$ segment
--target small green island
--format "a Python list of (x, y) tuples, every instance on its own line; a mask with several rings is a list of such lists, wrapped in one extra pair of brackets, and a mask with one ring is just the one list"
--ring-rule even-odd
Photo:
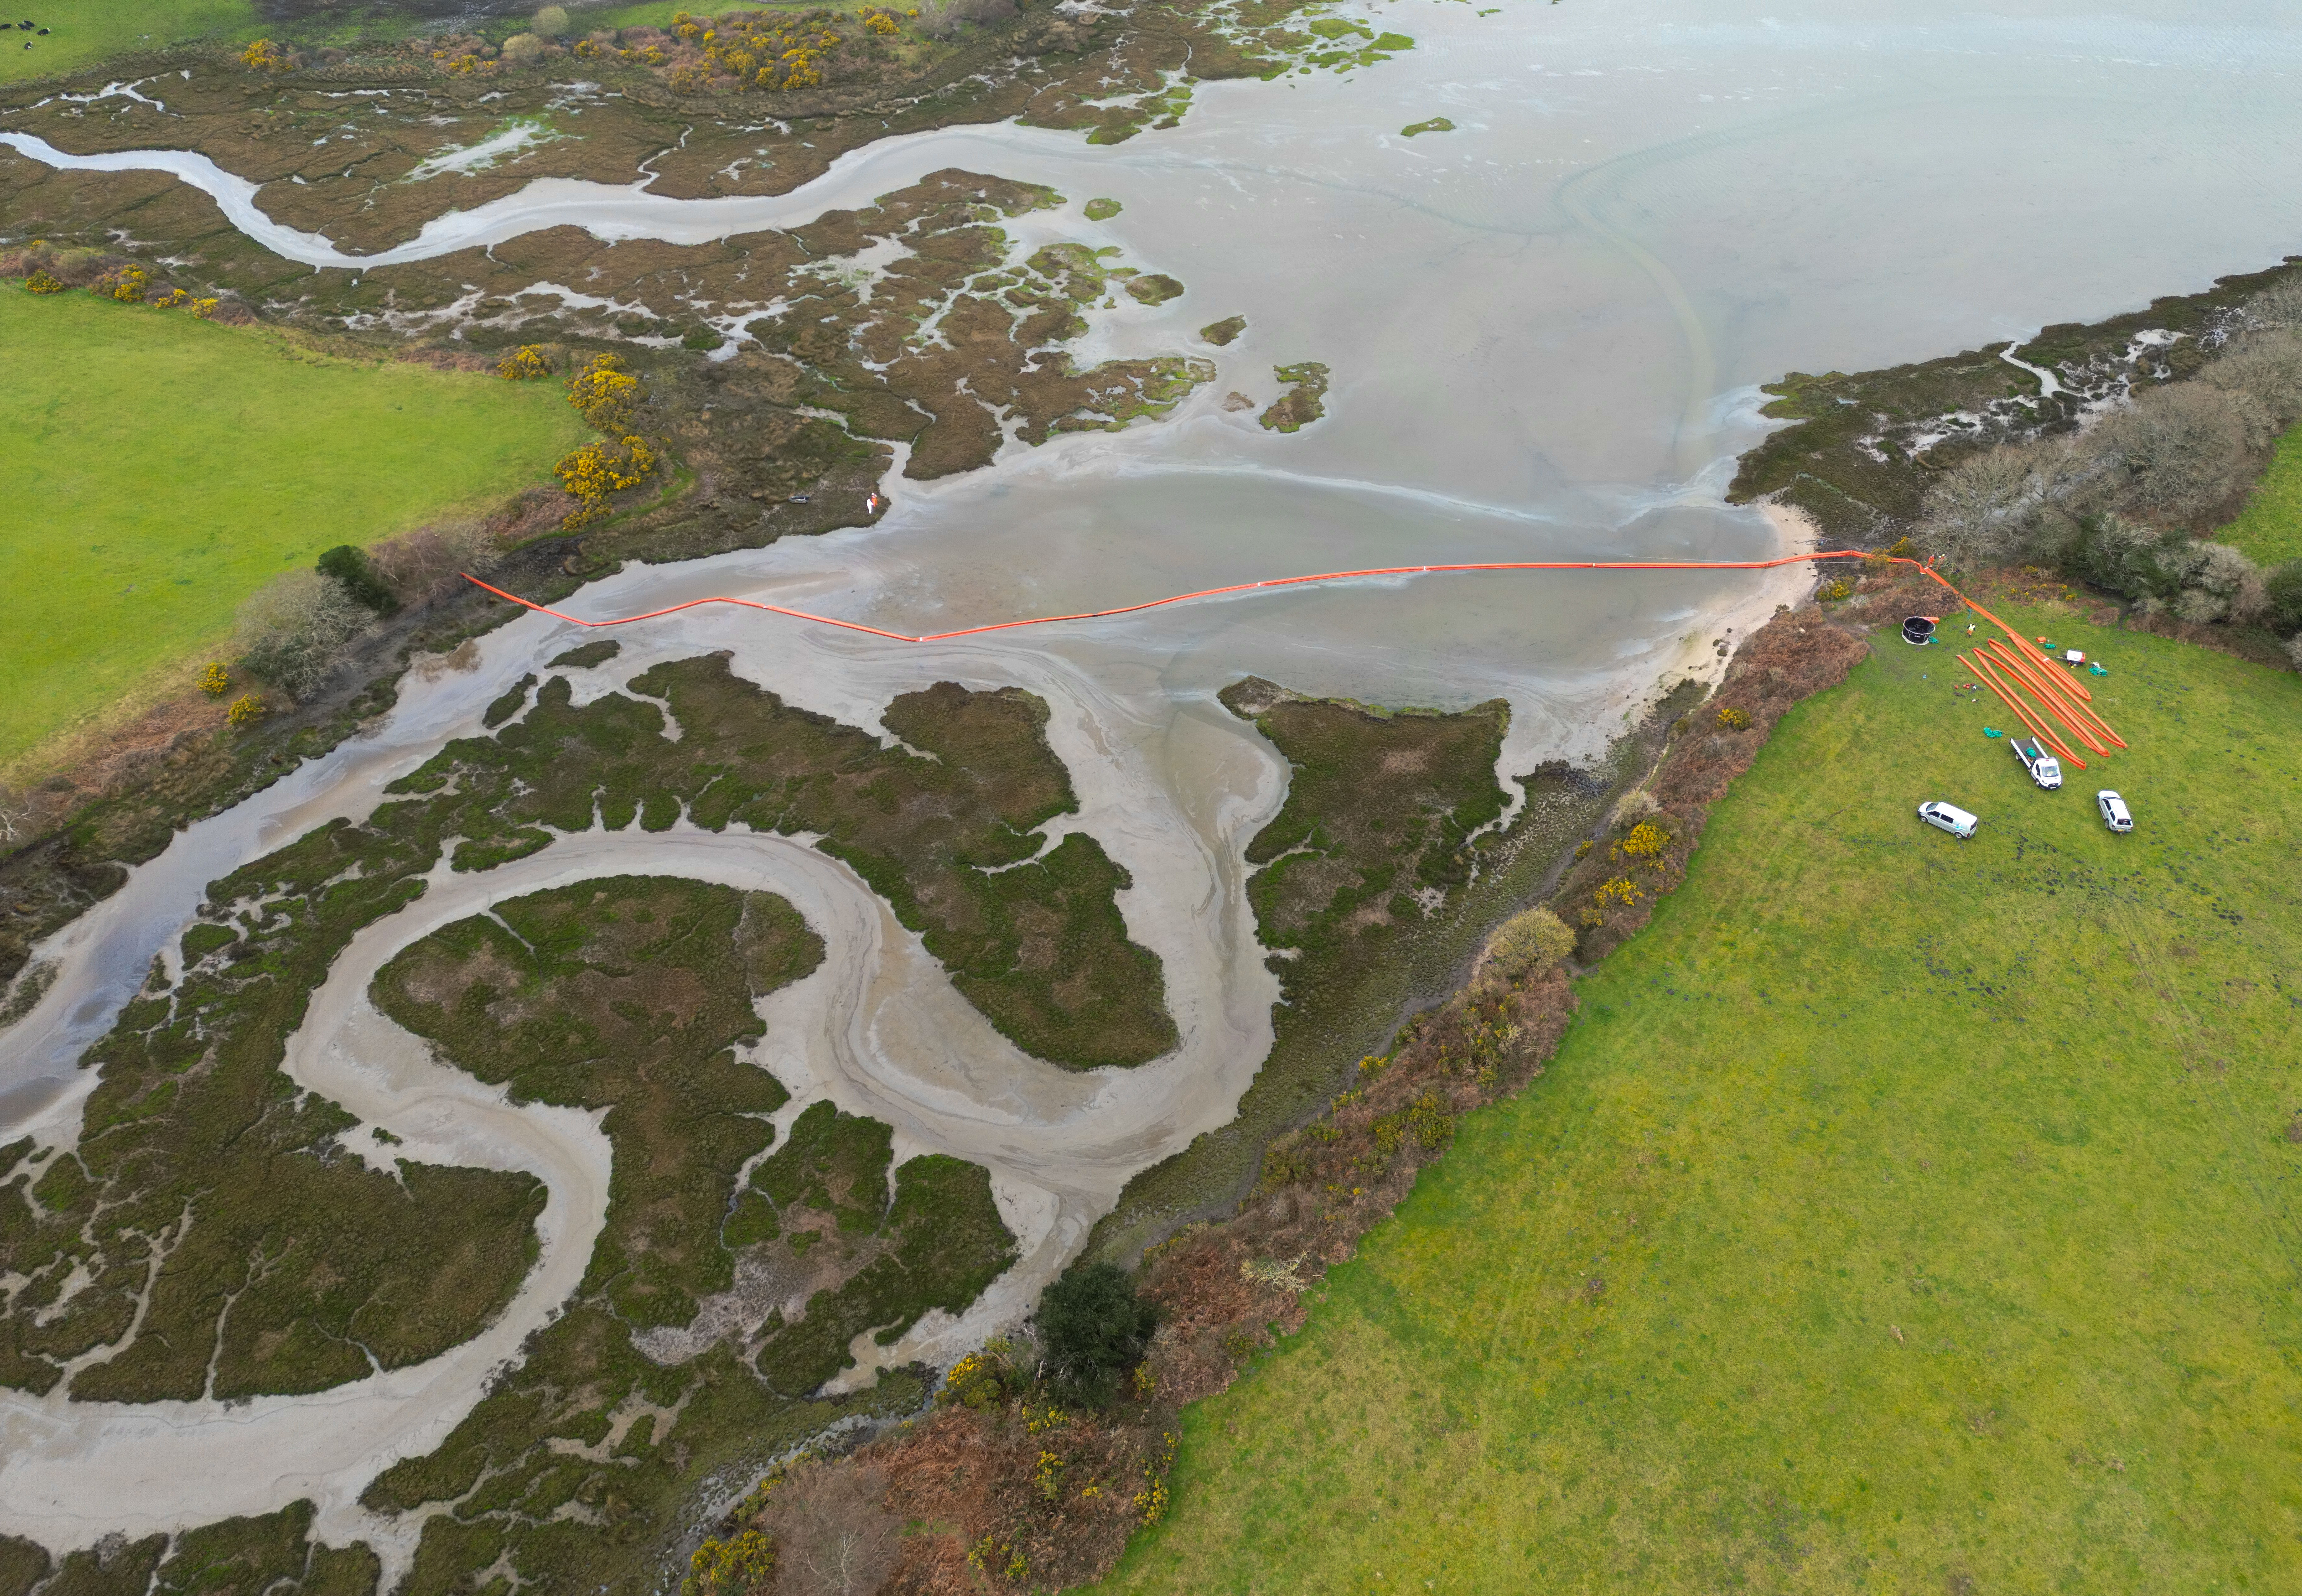
[(1234, 341), (1246, 329), (1248, 322), (1244, 315), (1234, 315), (1206, 325), (1200, 329), (1199, 335), (1203, 340), (1219, 347), (1226, 346)]
[(1323, 399), (1329, 387), (1329, 367), (1316, 361), (1273, 367), (1278, 380), (1291, 386), (1258, 417), (1259, 424), (1267, 429), (1290, 433), (1324, 416)]
[(1424, 133), (1451, 131), (1456, 130), (1456, 124), (1444, 116), (1438, 116), (1404, 127), (1401, 130), (1403, 136), (1410, 138)]
[(1084, 216), (1090, 221), (1100, 222), (1120, 214), (1124, 207), (1119, 200), (1107, 197), (1096, 197), (1088, 201), (1084, 208)]

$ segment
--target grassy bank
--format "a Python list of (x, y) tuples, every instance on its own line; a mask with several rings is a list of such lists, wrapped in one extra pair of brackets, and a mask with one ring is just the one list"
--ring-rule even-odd
[(9, 382), (0, 391), (0, 469), (19, 509), (0, 531), (0, 558), (11, 577), (0, 590), (0, 666), (14, 689), (0, 705), (0, 766), (139, 690), (154, 673), (227, 637), (238, 605), (271, 577), (336, 543), (372, 542), (463, 505), (482, 503), (547, 476), (552, 461), (587, 433), (555, 383), (513, 384), (485, 375), (322, 357), (273, 334), (72, 293), (37, 297), (0, 283), (0, 345), (10, 351)]
[(2264, 569), (2302, 558), (2302, 427), (2283, 437), (2268, 469), (2240, 516), (2215, 536), (2238, 547)]
[[(2029, 788), (1989, 725), (2004, 712), (1954, 699), (1947, 651), (1886, 645), (1846, 684), (1794, 710), (1712, 819), (1687, 879), (1646, 930), (1581, 983), (1582, 1013), (1543, 1082), (1463, 1122), (1454, 1152), (1318, 1295), (1306, 1330), (1187, 1418), (1170, 1522), (1143, 1535), (1110, 1584), (1124, 1590), (2274, 1590), (2302, 1578), (2293, 1197), (2301, 1083), (2290, 992), (2302, 924), (2290, 864), (2302, 827), (2290, 750), (2302, 727), (2302, 682), (2180, 644), (2016, 610), (2008, 618), (2110, 660), (2097, 701), (2136, 746), (2050, 795)], [(1983, 815), (1970, 844), (1920, 828), (1912, 807), (1944, 796)], [(2136, 805), (2138, 831), (2115, 839), (2091, 815), (2094, 787), (2117, 785)]]

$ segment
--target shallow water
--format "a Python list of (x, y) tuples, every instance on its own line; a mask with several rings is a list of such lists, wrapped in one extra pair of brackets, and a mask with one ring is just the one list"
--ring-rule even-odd
[[(1933, 4), (1721, 6), (1648, 4), (1377, 7), (1418, 49), (1352, 78), (1204, 85), (1183, 127), (1105, 149), (1029, 129), (953, 130), (857, 151), (817, 184), (774, 200), (677, 202), (555, 183), (425, 230), (424, 253), (576, 219), (609, 236), (707, 237), (855, 205), (945, 164), (1053, 184), (1071, 204), (1013, 231), (1112, 243), (1190, 290), (1164, 307), (1120, 310), (1082, 357), (1191, 349), (1218, 361), (1219, 379), (1166, 423), (1012, 453), (995, 469), (928, 485), (895, 481), (894, 509), (874, 528), (616, 576), (576, 596), (575, 613), (614, 615), (719, 592), (766, 596), (909, 632), (1110, 604), (1297, 571), (1439, 559), (1765, 557), (1779, 545), (1760, 517), (1718, 502), (1733, 455), (1760, 433), (1752, 385), (1784, 371), (1892, 364), (2124, 308), (2302, 248), (2302, 33), (2288, 8), (2264, 4), (2000, 6), (1997, 17), (1946, 15)], [(1241, 848), (1281, 795), (1279, 761), (1211, 695), (1250, 670), (1311, 692), (1451, 707), (1504, 694), (1515, 710), (1503, 774), (1596, 752), (1663, 679), (1714, 668), (1710, 640), (1753, 625), (1798, 585), (1782, 576), (1589, 573), (1397, 579), (1214, 601), (1126, 619), (913, 648), (720, 609), (634, 628), (608, 680), (702, 648), (733, 647), (740, 671), (807, 707), (869, 725), (891, 694), (941, 678), (1042, 692), (1092, 832), (1136, 877), (1122, 905), (1132, 930), (1166, 961), (1185, 1050), (1122, 1081), (1056, 1080), (987, 1045), (973, 1075), (930, 1079), (929, 1048), (895, 1016), (948, 990), (932, 970), (890, 969), (861, 933), (818, 981), (892, 1004), (861, 1042), (826, 994), (778, 995), (768, 1061), (796, 1087), (896, 1121), (907, 1147), (950, 1147), (992, 1163), (1048, 1269), (1120, 1180), (1229, 1112), (1266, 1045), (1270, 991), (1243, 903)], [(0, 1119), (68, 1138), (77, 1113), (71, 1063), (189, 916), (205, 883), (333, 814), (356, 814), (520, 674), (573, 642), (572, 628), (533, 616), (483, 642), (475, 669), (416, 681), (374, 733), (191, 833), (48, 949), (65, 967), (48, 999), (0, 1041)], [(0, 1527), (60, 1544), (272, 1507), (319, 1489), (346, 1534), (363, 1466), (339, 1458), (348, 1423), (382, 1456), (453, 1424), (486, 1364), (459, 1353), (394, 1376), (388, 1402), (332, 1394), (273, 1402), (263, 1470), (153, 1470), (153, 1437), (188, 1415), (0, 1398)], [(1334, 368), (1327, 420), (1282, 439), (1219, 407), (1228, 390), (1275, 398), (1272, 365), (1306, 358)], [(350, 964), (326, 1002), (341, 1092), (404, 1047), (361, 1004)], [(709, 869), (690, 854), (745, 840), (633, 837), (559, 844), (527, 868), (599, 855), (617, 869)], [(596, 1133), (525, 1117), (504, 1138), (542, 1138), (573, 1251)], [(1063, 1169), (1031, 1168), (1027, 1136), (983, 1130), (1004, 1112), (1081, 1132)], [(1192, 331), (1232, 313), (1249, 318), (1239, 342), (1209, 352)], [(544, 1270), (488, 1344), (542, 1311)], [(1096, 194), (1123, 201), (1120, 217), (1088, 224), (1076, 207)], [(863, 904), (824, 886), (818, 929)], [(256, 197), (223, 183), (235, 222), (257, 226)], [(1439, 113), (1460, 130), (1404, 139), (1398, 128)], [(926, 1356), (981, 1327), (926, 1326)]]

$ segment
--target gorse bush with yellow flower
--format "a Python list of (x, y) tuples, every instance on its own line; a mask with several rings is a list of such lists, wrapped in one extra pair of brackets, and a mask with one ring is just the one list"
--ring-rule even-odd
[(657, 458), (639, 435), (626, 435), (622, 438), (587, 445), (564, 457), (554, 468), (567, 493), (579, 500), (579, 507), (564, 519), (562, 527), (571, 531), (596, 518), (605, 511), (605, 501), (612, 493), (643, 483), (656, 470)]
[[(918, 13), (875, 4), (853, 16), (825, 7), (797, 14), (744, 9), (718, 15), (676, 12), (668, 26), (595, 29), (569, 47), (579, 59), (623, 62), (655, 71), (669, 88), (683, 95), (718, 95), (809, 89), (853, 79), (889, 56), (889, 43), (903, 35), (906, 17)], [(448, 70), (475, 70), (443, 61)]]
[(239, 61), (252, 70), (276, 72), (290, 71), (302, 63), (300, 55), (290, 47), (281, 46), (268, 38), (259, 38), (251, 42), (240, 52)]
[(1642, 820), (1634, 826), (1617, 846), (1617, 855), (1638, 859), (1651, 859), (1660, 854), (1669, 841), (1668, 833), (1660, 826), (1651, 820)]
[(744, 1596), (772, 1587), (776, 1567), (776, 1550), (772, 1539), (756, 1529), (746, 1529), (726, 1539), (706, 1538), (691, 1556), (689, 1575), (682, 1581), (682, 1596)]
[(552, 370), (550, 361), (539, 345), (523, 345), (503, 356), (496, 368), (498, 376), (508, 381), (530, 381), (550, 376)]
[(1594, 890), (1593, 900), (1602, 908), (1611, 903), (1618, 903), (1626, 908), (1642, 901), (1643, 894), (1635, 883), (1626, 877), (1616, 877), (1604, 881)]
[(570, 375), (567, 386), (569, 402), (593, 425), (605, 432), (620, 433), (627, 428), (632, 409), (648, 396), (639, 378), (630, 373), (623, 357), (611, 352), (593, 356)]
[(143, 299), (149, 274), (136, 265), (123, 265), (98, 278), (90, 286), (90, 291), (122, 303), (137, 303)]
[(37, 269), (27, 277), (24, 285), (27, 292), (37, 294), (52, 294), (63, 292), (67, 286), (62, 280), (44, 269)]
[(232, 685), (230, 674), (222, 663), (211, 661), (196, 676), (196, 685), (199, 691), (210, 697), (221, 697)]

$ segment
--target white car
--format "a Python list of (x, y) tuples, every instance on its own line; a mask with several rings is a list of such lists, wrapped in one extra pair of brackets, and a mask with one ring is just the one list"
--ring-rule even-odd
[(2108, 829), (2114, 833), (2127, 833), (2133, 829), (2134, 820), (2120, 793), (2106, 789), (2098, 791), (2096, 796), (2098, 809)]
[(1963, 839), (1971, 837), (1979, 823), (1977, 817), (1953, 805), (1937, 801), (1920, 804), (1917, 811), (1918, 817), (1924, 822)]

